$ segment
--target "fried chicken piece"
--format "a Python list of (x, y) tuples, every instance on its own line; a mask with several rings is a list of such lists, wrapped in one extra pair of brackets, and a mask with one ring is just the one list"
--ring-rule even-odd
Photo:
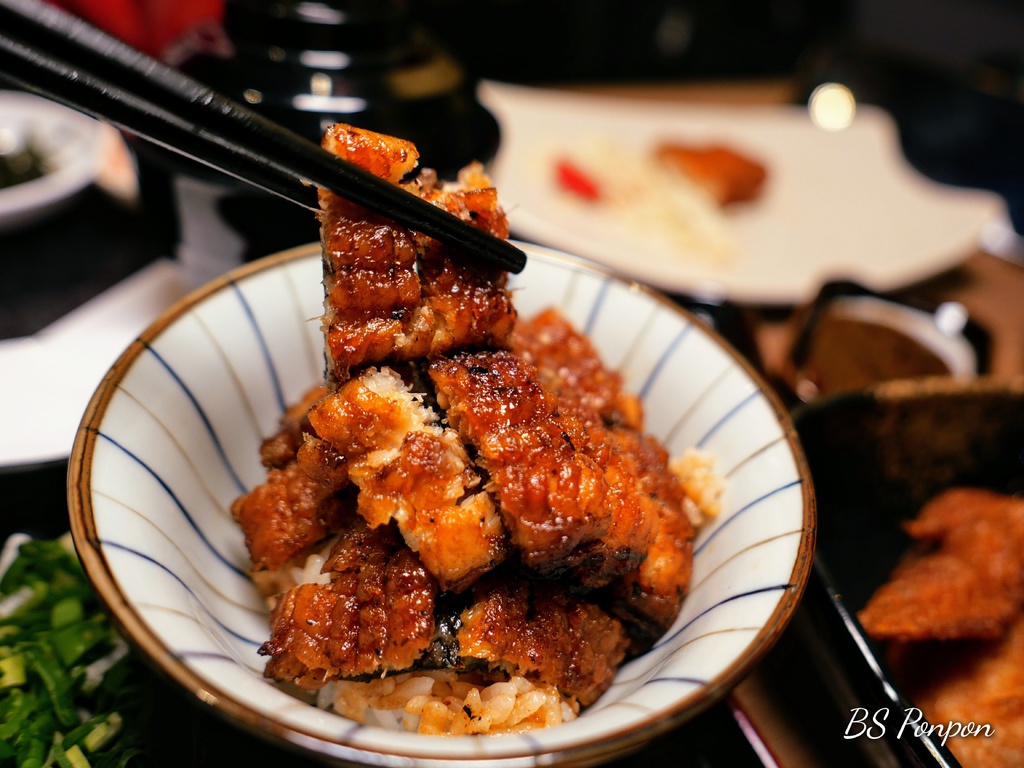
[(705, 189), (719, 206), (756, 199), (760, 194), (767, 175), (767, 169), (759, 162), (726, 146), (714, 145), (703, 147), (691, 146), (673, 142), (664, 142), (655, 148), (655, 157), (667, 167), (679, 172)]
[(345, 459), (348, 479), (358, 487), (357, 511), (373, 527), (396, 521), (404, 539), (445, 590), (460, 591), (507, 557), (512, 547), (491, 495), (479, 488), (480, 480), (456, 431), (439, 426), (437, 413), (423, 404), (421, 397), (411, 392), (398, 374), (389, 368), (368, 369), (317, 403), (308, 415), (316, 436)]
[(315, 690), (331, 679), (363, 676), (410, 669), (429, 647), (434, 635), (434, 615), (437, 583), (391, 525), (371, 528), (358, 517), (352, 517), (324, 565), (324, 571), (332, 573), (329, 585), (301, 584), (281, 596), (271, 616), (271, 637), (261, 647), (258, 653), (269, 657), (264, 676), (281, 681), (290, 681), (305, 689)]
[(330, 489), (323, 487), (301, 470), (297, 464), (291, 463), (280, 469), (269, 469), (266, 481), (235, 500), (231, 508), (232, 515), (242, 528), (253, 565), (253, 570), (277, 570), (294, 558), (306, 553), (336, 529), (346, 514), (344, 501)]
[[(438, 355), (463, 346), (507, 346), (515, 318), (503, 270), (475, 264), (448, 247), (372, 213), (332, 193), (320, 191), (325, 300), (324, 327), (328, 364), (328, 382), (333, 385), (345, 380), (352, 368), (388, 361), (394, 362)], [(340, 124), (325, 133), (323, 147), (396, 184), (415, 168), (418, 156), (412, 143)], [(461, 186), (435, 184), (432, 174), (404, 185), (405, 189), (498, 236), (507, 238), (508, 226), (493, 189), (482, 185), (490, 183), (482, 172), (466, 172)]]
[(582, 417), (589, 428), (600, 423), (610, 426), (619, 425), (639, 430), (642, 425), (644, 412), (638, 397), (623, 390), (622, 377), (618, 372), (608, 369), (588, 339), (582, 334), (555, 308), (550, 308), (527, 320), (519, 319), (513, 338), (513, 351), (537, 367), (542, 384), (559, 398), (560, 407), (571, 408)]
[(462, 661), (484, 662), (490, 667), (556, 686), (563, 695), (574, 698), (583, 706), (591, 704), (607, 689), (625, 655), (628, 638), (620, 623), (596, 606), (569, 593), (559, 583), (511, 578), (490, 574), (473, 586), (473, 604), (462, 613), (462, 626), (457, 632)]
[(946, 744), (965, 768), (998, 768), (1024, 765), (1024, 615), (1019, 613), (1003, 638), (990, 641), (957, 641), (897, 644), (890, 649), (889, 662), (894, 674), (929, 724), (945, 726), (951, 722), (985, 724), (991, 726), (992, 735), (951, 737)]
[(897, 566), (888, 582), (876, 591), (858, 616), (867, 634), (879, 639), (913, 640), (999, 637), (1024, 605), (1024, 502), (1005, 495), (975, 489), (951, 489), (926, 504), (917, 519), (906, 524), (907, 532), (922, 544)]
[(327, 392), (325, 385), (319, 385), (309, 390), (299, 401), (287, 408), (280, 421), (280, 426), (277, 432), (263, 441), (260, 448), (261, 461), (265, 467), (281, 469), (294, 460), (297, 452), (303, 442), (303, 436), (310, 432), (307, 414), (311, 406)]
[(980, 521), (988, 521), (1006, 526), (1007, 536), (1017, 539), (1024, 537), (1024, 501), (1011, 496), (980, 488), (953, 487), (934, 497), (922, 508), (917, 517), (904, 523), (904, 530), (915, 540), (940, 542)]
[(503, 520), (524, 565), (541, 576), (567, 575), (579, 588), (594, 589), (635, 567), (643, 557), (652, 534), (653, 521), (640, 501), (634, 471), (624, 456), (615, 451), (604, 430), (588, 432), (579, 416), (558, 410), (558, 400), (541, 385), (535, 367), (510, 352), (490, 351), (475, 353), (462, 353), (433, 362), (429, 371), (450, 424), (477, 450), (476, 462), (490, 475), (487, 487), (498, 497)]

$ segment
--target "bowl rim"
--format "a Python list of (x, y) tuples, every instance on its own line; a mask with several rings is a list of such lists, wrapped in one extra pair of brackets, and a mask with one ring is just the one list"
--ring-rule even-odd
[(43, 219), (71, 200), (95, 180), (100, 169), (103, 150), (103, 124), (87, 115), (33, 93), (0, 88), (0, 105), (13, 111), (33, 118), (37, 121), (44, 118), (57, 121), (84, 143), (86, 150), (67, 158), (39, 177), (0, 190), (0, 231), (13, 231)]
[(517, 241), (529, 253), (613, 280), (668, 308), (703, 330), (757, 386), (772, 410), (793, 459), (801, 487), (802, 524), (798, 547), (788, 584), (768, 620), (749, 643), (745, 652), (708, 682), (666, 708), (653, 712), (623, 730), (612, 731), (585, 743), (543, 751), (525, 751), (504, 756), (428, 758), (329, 741), (309, 732), (268, 719), (232, 693), (214, 688), (178, 659), (121, 593), (98, 536), (89, 492), (92, 460), (101, 422), (120, 382), (153, 339), (203, 300), (253, 275), (320, 253), (320, 243), (308, 243), (241, 265), (187, 294), (157, 317), (116, 360), (98, 386), (83, 415), (70, 455), (67, 485), (71, 534), (84, 571), (123, 636), (160, 675), (175, 684), (228, 722), (262, 738), (320, 757), (359, 763), (389, 764), (416, 758), (422, 766), (456, 764), (467, 766), (534, 766), (542, 755), (545, 763), (577, 766), (597, 764), (624, 754), (691, 719), (721, 699), (751, 671), (786, 629), (810, 579), (816, 538), (816, 503), (809, 469), (795, 425), (780, 397), (749, 361), (713, 329), (659, 291), (585, 259), (542, 246)]

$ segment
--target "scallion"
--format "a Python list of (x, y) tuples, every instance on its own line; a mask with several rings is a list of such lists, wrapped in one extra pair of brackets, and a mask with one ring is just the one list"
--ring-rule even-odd
[(147, 694), (139, 682), (141, 668), (102, 610), (68, 542), (12, 539), (13, 546), (5, 546), (0, 565), (0, 766), (23, 768), (129, 768), (141, 768), (150, 764), (143, 745), (141, 725), (149, 710)]
[(26, 680), (24, 657), (19, 654), (0, 658), (0, 689), (24, 685)]

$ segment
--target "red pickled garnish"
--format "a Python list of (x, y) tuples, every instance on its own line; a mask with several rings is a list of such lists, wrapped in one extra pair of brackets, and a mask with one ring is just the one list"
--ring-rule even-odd
[(582, 198), (589, 201), (598, 201), (601, 197), (600, 187), (594, 180), (570, 161), (562, 158), (556, 164), (556, 174), (558, 183), (561, 188)]

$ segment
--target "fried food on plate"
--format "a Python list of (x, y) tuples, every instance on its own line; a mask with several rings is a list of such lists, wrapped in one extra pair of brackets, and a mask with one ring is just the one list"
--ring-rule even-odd
[(889, 581), (877, 590), (858, 616), (863, 626), (872, 637), (907, 641), (914, 640), (1000, 637), (1018, 614), (1024, 601), (1024, 501), (985, 490), (961, 488), (948, 490), (927, 503), (917, 518), (904, 526), (919, 546), (895, 569)]
[[(894, 571), (890, 580), (876, 591), (858, 616), (864, 628), (873, 638), (891, 641), (886, 654), (892, 671), (928, 724), (945, 729), (938, 733), (965, 768), (995, 768), (1024, 765), (1024, 512), (1024, 501), (1011, 496), (973, 488), (952, 488), (931, 499), (905, 527), (917, 547)], [(985, 733), (963, 733), (968, 724), (989, 727)]]
[(706, 190), (719, 206), (753, 200), (760, 196), (767, 174), (765, 166), (755, 159), (732, 148), (722, 145), (697, 146), (678, 142), (665, 141), (656, 147), (655, 155), (660, 162), (683, 174)]

